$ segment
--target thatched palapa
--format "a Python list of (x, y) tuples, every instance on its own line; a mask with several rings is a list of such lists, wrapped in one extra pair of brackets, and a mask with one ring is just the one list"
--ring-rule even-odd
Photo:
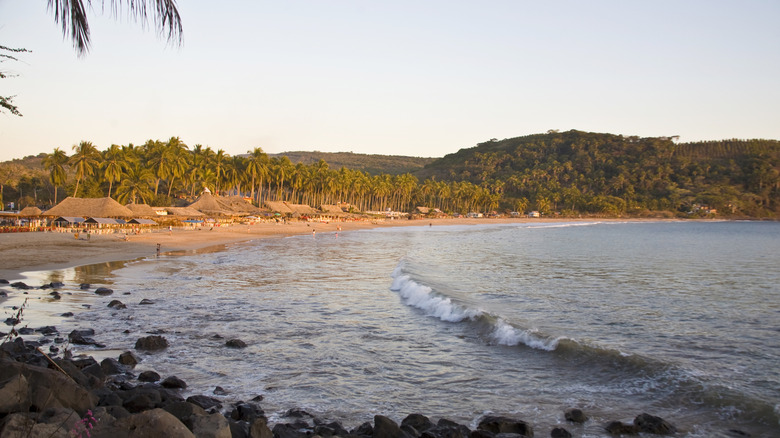
[(257, 213), (260, 211), (239, 196), (226, 198), (212, 195), (210, 191), (204, 190), (195, 202), (189, 205), (189, 207), (197, 210), (209, 216), (245, 216), (251, 214)]
[(27, 206), (18, 213), (18, 216), (23, 217), (31, 217), (40, 216), (42, 212), (39, 208), (32, 206)]
[(328, 204), (324, 204), (320, 206), (320, 210), (324, 213), (328, 215), (339, 216), (347, 215), (340, 207), (336, 205)]
[(166, 207), (165, 210), (169, 216), (186, 217), (203, 217), (204, 215), (203, 213), (193, 208), (189, 207)]
[(131, 210), (136, 217), (157, 217), (158, 215), (152, 207), (147, 204), (141, 204), (131, 203), (126, 205), (127, 208)]
[(114, 217), (131, 217), (134, 215), (132, 211), (111, 198), (107, 197), (103, 198), (81, 198), (67, 197), (58, 204), (42, 214), (49, 216), (54, 216), (73, 217), (77, 216), (88, 217), (101, 217), (105, 218)]

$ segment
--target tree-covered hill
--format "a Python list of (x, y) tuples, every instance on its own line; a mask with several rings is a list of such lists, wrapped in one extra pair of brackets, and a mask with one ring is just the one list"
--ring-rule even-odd
[(571, 131), (567, 131), (488, 141), (443, 157), (416, 174), (421, 179), (465, 181), (485, 187), (501, 196), (502, 204), (520, 210), (532, 208), (545, 212), (562, 211), (572, 213), (600, 213), (615, 215), (659, 211), (680, 212), (717, 210), (720, 215), (775, 216), (780, 212), (780, 142), (773, 140), (731, 140), (677, 144), (668, 137), (651, 138)]
[(350, 152), (340, 152), (332, 153), (315, 151), (311, 152), (303, 151), (295, 151), (276, 154), (269, 154), (269, 157), (276, 157), (287, 156), (293, 164), (301, 163), (305, 165), (313, 164), (323, 160), (332, 168), (338, 169), (342, 167), (353, 170), (359, 170), (374, 175), (386, 174), (395, 175), (406, 173), (413, 173), (420, 170), (426, 165), (433, 162), (436, 158), (431, 158), (354, 153)]

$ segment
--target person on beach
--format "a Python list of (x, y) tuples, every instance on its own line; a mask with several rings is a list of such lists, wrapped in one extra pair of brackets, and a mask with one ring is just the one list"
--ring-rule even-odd
[(161, 249), (161, 244), (159, 243), (157, 243), (156, 248), (156, 254), (159, 258)]

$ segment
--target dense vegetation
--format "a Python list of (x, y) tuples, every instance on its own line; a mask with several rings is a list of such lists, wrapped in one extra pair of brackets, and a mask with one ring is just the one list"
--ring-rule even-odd
[[(445, 212), (540, 211), (544, 214), (578, 215), (699, 216), (717, 212), (717, 216), (746, 217), (777, 217), (780, 212), (780, 142), (773, 140), (734, 140), (677, 144), (670, 138), (644, 138), (570, 131), (561, 133), (553, 132), (502, 140), (492, 140), (436, 160), (407, 157), (374, 156), (355, 154), (294, 153), (271, 157), (258, 148), (237, 157), (199, 145), (190, 148), (174, 137), (165, 142), (151, 140), (142, 146), (114, 145), (101, 152), (87, 141), (74, 146), (70, 156), (58, 148), (51, 153), (0, 164), (0, 194), (6, 202), (15, 201), (18, 209), (27, 205), (51, 206), (66, 195), (85, 197), (111, 196), (122, 202), (143, 202), (155, 205), (184, 205), (196, 198), (204, 186), (220, 194), (243, 194), (260, 206), (267, 200), (283, 200), (316, 206), (346, 201), (359, 211), (395, 210), (409, 211), (418, 205), (439, 208)], [(339, 167), (329, 165), (323, 157), (333, 158)], [(340, 160), (354, 159), (350, 167)]]
[(651, 214), (656, 211), (681, 213), (717, 210), (720, 215), (742, 215), (754, 217), (775, 216), (780, 212), (780, 142), (773, 140), (736, 140), (675, 144), (671, 138), (647, 138), (570, 131), (562, 133), (552, 132), (497, 141), (492, 140), (447, 156), (427, 166), (421, 177), (447, 181), (467, 181), (489, 189), (500, 196), (501, 206), (522, 211), (529, 208), (546, 213), (560, 211), (565, 214)]

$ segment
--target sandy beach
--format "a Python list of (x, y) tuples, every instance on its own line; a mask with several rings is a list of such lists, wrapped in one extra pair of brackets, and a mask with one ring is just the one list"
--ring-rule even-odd
[[(167, 230), (157, 230), (129, 236), (126, 241), (124, 233), (93, 234), (87, 239), (83, 232), (77, 240), (72, 233), (46, 232), (0, 233), (0, 278), (11, 281), (23, 279), (22, 272), (52, 270), (112, 261), (131, 260), (155, 255), (159, 243), (162, 253), (189, 251), (262, 238), (277, 238), (301, 234), (337, 232), (339, 228), (344, 231), (384, 227), (461, 225), (527, 221), (530, 219), (475, 219), (459, 218), (455, 219), (363, 221), (319, 222), (261, 223), (250, 225), (237, 224), (212, 228), (192, 229), (174, 228), (171, 233)], [(531, 219), (535, 221), (551, 221), (554, 219)]]

